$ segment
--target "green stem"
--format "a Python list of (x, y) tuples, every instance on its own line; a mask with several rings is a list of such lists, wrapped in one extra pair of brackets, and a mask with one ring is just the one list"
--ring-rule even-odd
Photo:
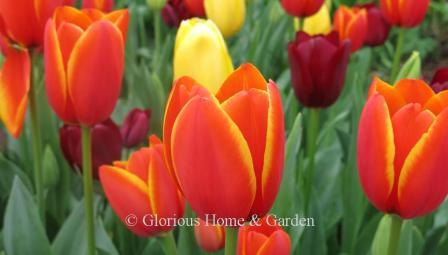
[(155, 43), (153, 61), (153, 66), (154, 72), (157, 72), (156, 67), (159, 63), (159, 59), (161, 40), (161, 16), (160, 11), (155, 11), (154, 14), (154, 39)]
[(390, 75), (391, 82), (395, 82), (396, 79), (398, 74), (401, 58), (402, 53), (402, 49), (404, 42), (405, 29), (401, 28), (398, 28), (398, 35), (396, 47), (392, 65), (391, 76)]
[(238, 233), (238, 228), (230, 227), (226, 227), (225, 232), (225, 255), (235, 255), (236, 253), (236, 248)]
[(396, 255), (398, 250), (399, 240), (400, 242), (401, 229), (403, 221), (401, 218), (395, 215), (391, 215), (391, 224), (389, 240), (388, 255)]
[(93, 200), (93, 185), (92, 174), (91, 137), (91, 128), (88, 126), (82, 126), (82, 154), (83, 168), (82, 166), (83, 174), (84, 194), (85, 210), (85, 214), (87, 237), (87, 247), (88, 255), (94, 255), (95, 253), (94, 219)]
[(305, 208), (305, 213), (308, 213), (314, 177), (315, 171), (315, 157), (317, 146), (317, 138), (319, 126), (319, 118), (320, 110), (317, 108), (310, 108), (309, 114), (309, 119), (307, 131), (307, 146), (308, 168), (307, 179), (306, 183)]
[(42, 164), (42, 144), (41, 140), (38, 114), (37, 101), (37, 93), (36, 89), (37, 83), (34, 79), (33, 74), (34, 64), (31, 69), (30, 78), (30, 92), (29, 90), (30, 103), (29, 108), (30, 106), (31, 129), (32, 141), (33, 156), (34, 172), (34, 179), (35, 183), (36, 197), (39, 213), (42, 221), (45, 226), (45, 205), (43, 185)]
[(158, 240), (163, 250), (166, 255), (178, 255), (176, 245), (172, 231), (171, 231), (165, 235), (158, 238)]

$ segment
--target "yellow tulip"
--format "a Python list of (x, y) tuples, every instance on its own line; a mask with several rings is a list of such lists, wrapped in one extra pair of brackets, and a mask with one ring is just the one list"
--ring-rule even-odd
[(204, 5), (207, 18), (213, 20), (219, 28), (225, 37), (229, 37), (233, 35), (239, 31), (242, 27), (244, 23), (246, 12), (245, 0), (204, 0)]
[(331, 30), (331, 20), (330, 16), (329, 9), (326, 4), (324, 4), (319, 11), (315, 14), (307, 18), (305, 18), (303, 30), (307, 33), (311, 35), (324, 34), (328, 34)]
[(197, 18), (193, 18), (182, 22), (176, 36), (173, 67), (174, 71), (174, 80), (184, 76), (189, 76), (205, 86), (213, 93), (217, 92), (219, 88), (224, 81), (234, 69), (231, 58), (229, 54), (224, 40), (217, 26), (210, 20), (205, 20)]

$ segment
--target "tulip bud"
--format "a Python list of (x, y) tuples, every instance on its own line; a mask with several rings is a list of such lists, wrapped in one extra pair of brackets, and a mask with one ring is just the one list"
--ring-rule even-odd
[(380, 10), (374, 3), (369, 3), (371, 4), (358, 5), (359, 8), (364, 8), (367, 12), (367, 31), (365, 40), (365, 44), (372, 47), (384, 44), (387, 39), (389, 35), (390, 30), (390, 26), (385, 19), (382, 14)]
[(202, 19), (194, 18), (189, 20), (183, 21), (177, 33), (174, 56), (174, 80), (184, 76), (190, 76), (211, 90), (212, 93), (215, 93), (229, 74), (233, 71), (233, 65), (224, 40), (219, 30), (213, 22), (209, 20), (206, 21)]
[(319, 11), (319, 10), (324, 3), (324, 0), (281, 0), (281, 3), (284, 9), (289, 15), (301, 18), (310, 16), (314, 14)]
[(146, 1), (150, 9), (157, 11), (159, 11), (165, 6), (167, 1), (165, 0), (148, 0)]
[(303, 27), (303, 31), (308, 34), (310, 35), (327, 34), (332, 31), (331, 30), (331, 25), (332, 27), (331, 20), (329, 10), (326, 4), (323, 4), (320, 10), (312, 16), (305, 18)]
[[(117, 125), (110, 119), (92, 126), (92, 164), (93, 174), (96, 179), (98, 178), (98, 170), (101, 165), (105, 164), (109, 164), (121, 158), (122, 143), (122, 139), (120, 131)], [(81, 130), (79, 126), (65, 125), (59, 129), (61, 148), (65, 158), (70, 165), (82, 171), (82, 157)]]
[(44, 150), (43, 159), (42, 164), (43, 162), (43, 181), (44, 187), (48, 188), (54, 186), (58, 183), (59, 177), (59, 167), (55, 156), (50, 146), (46, 145)]
[(97, 9), (103, 12), (111, 12), (113, 9), (114, 5), (114, 1), (112, 0), (83, 0), (82, 3), (83, 3), (82, 8), (92, 8)]
[(266, 254), (287, 255), (291, 254), (291, 243), (290, 238), (286, 232), (280, 227), (272, 214), (265, 217), (250, 225), (244, 226), (240, 228), (238, 234), (237, 255), (249, 255)]
[(434, 76), (431, 82), (431, 86), (434, 91), (434, 92), (438, 93), (445, 90), (448, 90), (448, 68), (439, 68), (434, 75)]
[(351, 40), (351, 49), (353, 53), (363, 46), (366, 36), (368, 26), (367, 19), (367, 14), (366, 10), (357, 7), (349, 8), (343, 5), (337, 9), (334, 18), (334, 30), (339, 31), (339, 37), (341, 41), (347, 39)]
[(186, 2), (183, 0), (168, 0), (166, 5), (165, 6), (162, 10), (162, 17), (166, 25), (170, 27), (178, 27), (182, 21), (194, 17), (194, 14), (190, 12), (186, 5)]
[(123, 139), (124, 146), (127, 148), (131, 148), (136, 146), (143, 142), (146, 138), (149, 131), (150, 125), (149, 120), (150, 122), (151, 110), (132, 109), (134, 110), (130, 111), (125, 119), (121, 129), (121, 132)]
[(193, 15), (197, 17), (201, 17), (205, 16), (204, 1), (205, 0), (185, 0), (185, 3), (188, 9)]
[(244, 24), (246, 13), (246, 8), (244, 0), (228, 0), (224, 1), (220, 0), (204, 0), (205, 11), (207, 18), (212, 20), (217, 26), (222, 33), (224, 37), (231, 37), (241, 29)]
[(172, 178), (167, 168), (163, 150), (163, 145), (157, 137), (150, 140), (154, 143), (148, 148), (143, 148), (131, 155), (127, 163), (118, 162), (112, 166), (106, 165), (101, 166), (100, 171), (100, 180), (106, 196), (111, 206), (126, 226), (135, 234), (143, 237), (156, 236), (173, 229), (176, 224), (163, 224), (183, 217), (185, 203), (177, 188), (175, 181)]
[(224, 247), (225, 241), (225, 231), (224, 227), (206, 222), (198, 218), (199, 224), (195, 226), (194, 231), (196, 240), (198, 244), (204, 251), (209, 252), (216, 252), (220, 250)]
[(338, 98), (343, 87), (350, 54), (350, 42), (347, 40), (341, 42), (339, 41), (337, 32), (333, 32), (325, 36), (320, 35), (312, 37), (304, 33), (299, 31), (296, 36), (296, 41), (288, 43), (288, 51), (291, 74), (291, 80), (296, 96), (303, 105), (307, 107), (320, 108), (326, 108), (333, 104)]
[(393, 87), (376, 77), (371, 86), (368, 98), (360, 118), (357, 144), (358, 168), (361, 183), (366, 196), (375, 207), (382, 212), (395, 214), (407, 219), (423, 216), (435, 210), (444, 200), (448, 192), (448, 173), (446, 165), (446, 154), (448, 147), (448, 91), (443, 91), (437, 94), (424, 81), (415, 79), (401, 79)]
[(426, 15), (430, 2), (430, 0), (380, 0), (380, 8), (386, 20), (392, 25), (406, 28), (410, 28), (418, 26), (424, 19)]

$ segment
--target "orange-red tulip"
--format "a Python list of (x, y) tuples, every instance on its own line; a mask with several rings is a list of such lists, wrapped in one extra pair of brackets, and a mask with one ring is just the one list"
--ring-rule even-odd
[(204, 251), (209, 252), (215, 252), (220, 250), (224, 247), (225, 241), (225, 230), (223, 226), (215, 225), (206, 222), (198, 218), (199, 225), (195, 225), (194, 231), (196, 240), (198, 244)]
[(281, 3), (284, 10), (290, 15), (302, 18), (310, 16), (318, 12), (321, 7), (324, 3), (324, 0), (281, 0)]
[(356, 7), (351, 8), (341, 5), (337, 10), (334, 17), (334, 29), (339, 32), (340, 39), (341, 41), (347, 39), (351, 40), (351, 48), (352, 52), (354, 52), (361, 48), (365, 40), (368, 26), (367, 19), (367, 13), (365, 9)]
[(446, 165), (446, 156), (448, 152), (448, 91), (444, 91), (437, 94), (423, 80), (401, 79), (394, 87), (376, 78), (371, 86), (368, 99), (361, 116), (358, 137), (358, 166), (361, 183), (368, 198), (376, 208), (386, 213), (394, 213), (399, 215), (403, 218), (412, 218), (424, 215), (431, 212), (442, 203), (448, 192), (448, 169)]
[(288, 234), (280, 227), (272, 216), (267, 216), (250, 225), (244, 226), (239, 229), (237, 251), (237, 255), (261, 255), (259, 254), (268, 255), (289, 255), (291, 251), (291, 243)]
[(278, 89), (273, 81), (267, 82), (259, 71), (252, 64), (244, 64), (232, 73), (223, 84), (215, 95), (189, 77), (180, 78), (174, 84), (168, 102), (165, 115), (164, 128), (165, 153), (173, 175), (177, 177), (178, 183), (185, 197), (200, 218), (205, 219), (205, 214), (215, 214), (217, 218), (247, 218), (251, 215), (263, 216), (269, 211), (277, 194), (283, 173), (284, 149), (285, 140), (282, 105)]
[(112, 0), (83, 0), (83, 8), (92, 8), (100, 10), (104, 12), (109, 12), (113, 10), (114, 5), (114, 1)]
[(106, 14), (94, 9), (78, 10), (71, 7), (61, 7), (56, 10), (53, 18), (47, 22), (45, 37), (45, 61), (46, 89), (50, 104), (58, 116), (66, 122), (90, 125), (106, 120), (112, 112), (119, 96), (124, 68), (124, 50), (128, 21), (128, 10), (121, 10)]
[(387, 21), (392, 25), (394, 25), (407, 28), (411, 28), (419, 25), (424, 19), (426, 15), (430, 2), (430, 0), (380, 0), (380, 7), (383, 14)]
[(100, 169), (100, 180), (107, 198), (114, 210), (120, 218), (131, 231), (140, 236), (154, 236), (172, 230), (175, 226), (175, 220), (183, 217), (184, 207), (184, 201), (179, 192), (176, 185), (169, 172), (164, 158), (163, 145), (157, 137), (154, 136), (150, 138), (151, 144), (149, 148), (143, 148), (132, 154), (127, 162), (118, 162), (111, 166), (102, 166)]

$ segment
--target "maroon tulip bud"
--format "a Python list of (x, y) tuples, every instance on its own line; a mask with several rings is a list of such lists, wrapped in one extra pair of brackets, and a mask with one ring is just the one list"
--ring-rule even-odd
[(448, 68), (439, 68), (434, 75), (434, 76), (431, 82), (431, 86), (434, 91), (434, 92), (438, 93), (444, 90), (447, 90), (448, 88)]
[(150, 122), (151, 111), (149, 110), (134, 109), (129, 112), (123, 123), (121, 130), (124, 146), (127, 148), (131, 148), (136, 146), (143, 142), (147, 137), (150, 127), (149, 120)]
[(324, 0), (281, 0), (281, 3), (284, 10), (290, 15), (301, 18), (310, 16), (314, 14), (319, 11), (324, 2)]
[[(110, 164), (113, 162), (121, 159), (122, 139), (119, 127), (111, 120), (109, 118), (108, 120), (94, 125), (92, 129), (92, 167), (94, 178), (98, 179), (98, 170), (101, 165)], [(81, 128), (78, 126), (65, 124), (59, 129), (61, 148), (64, 156), (70, 165), (82, 171), (82, 155), (81, 132)]]
[(358, 5), (358, 7), (363, 8), (367, 11), (367, 15), (368, 27), (366, 36), (364, 44), (372, 47), (384, 44), (388, 37), (391, 27), (390, 25), (383, 16), (378, 6), (373, 3)]
[(188, 19), (194, 17), (194, 14), (190, 13), (184, 1), (185, 0), (168, 0), (167, 4), (165, 6), (161, 11), (162, 17), (166, 25), (170, 27), (178, 27), (180, 24), (182, 20)]
[(300, 31), (296, 35), (296, 40), (288, 44), (288, 51), (292, 84), (296, 95), (300, 102), (306, 107), (321, 108), (325, 108), (333, 104), (339, 96), (344, 84), (345, 76), (349, 60), (351, 44), (349, 40), (339, 41), (338, 33), (334, 31), (326, 36), (320, 35), (312, 36)]

